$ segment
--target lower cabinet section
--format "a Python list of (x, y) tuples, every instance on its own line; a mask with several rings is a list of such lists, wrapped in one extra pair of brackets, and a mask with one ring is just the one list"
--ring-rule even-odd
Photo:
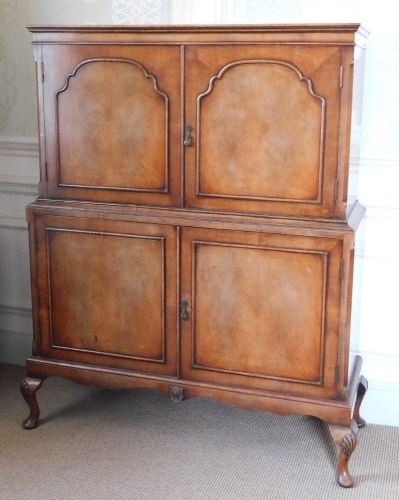
[(350, 315), (350, 286), (353, 268), (354, 230), (342, 223), (326, 230), (321, 223), (297, 229), (285, 221), (271, 224), (267, 219), (247, 218), (245, 226), (239, 217), (226, 221), (222, 217), (211, 219), (177, 210), (109, 209), (101, 212), (101, 206), (82, 207), (61, 202), (37, 202), (28, 208), (30, 233), (34, 330), (33, 356), (27, 360), (27, 375), (20, 388), (31, 410), (24, 424), (25, 428), (37, 427), (40, 413), (35, 394), (45, 378), (52, 375), (66, 377), (79, 382), (115, 387), (149, 387), (162, 391), (176, 401), (196, 396), (210, 396), (238, 406), (285, 414), (308, 414), (324, 419), (330, 426), (331, 434), (342, 450), (338, 466), (338, 480), (344, 487), (353, 485), (346, 463), (356, 443), (357, 426), (365, 425), (358, 412), (368, 384), (360, 375), (361, 358), (357, 358), (352, 376), (348, 378), (348, 350)]
[[(337, 369), (339, 354), (340, 301), (344, 244), (342, 239), (321, 237), (183, 227), (179, 228), (169, 225), (40, 215), (35, 218), (37, 292), (40, 329), (36, 346), (41, 356), (152, 373), (177, 376), (180, 364), (182, 378), (220, 384), (308, 396), (333, 398), (337, 396)], [(180, 314), (181, 333), (178, 324), (178, 310)], [(178, 360), (178, 342), (182, 354)]]

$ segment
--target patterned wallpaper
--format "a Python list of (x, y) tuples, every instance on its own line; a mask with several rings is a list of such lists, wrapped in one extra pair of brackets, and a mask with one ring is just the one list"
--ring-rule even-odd
[(113, 10), (112, 19), (114, 24), (155, 24), (169, 21), (165, 7), (167, 2), (162, 3), (162, 0), (113, 0), (112, 5)]
[(245, 17), (246, 22), (253, 23), (289, 22), (293, 22), (299, 15), (301, 8), (301, 3), (296, 0), (247, 0), (245, 1), (237, 2), (237, 15), (241, 17)]
[(36, 137), (37, 133), (36, 102), (34, 64), (30, 33), (26, 29), (26, 25), (31, 24), (143, 24), (166, 23), (170, 22), (170, 15), (169, 0), (11, 0), (0, 0), (0, 136)]
[[(10, 0), (6, 1), (2, 0), (0, 3), (0, 18), (1, 22), (0, 37), (0, 134), (18, 135), (23, 132), (24, 126), (13, 114), (16, 110), (17, 103), (21, 93), (18, 83), (23, 81), (27, 76), (20, 64), (20, 57), (23, 56), (21, 49), (27, 42), (27, 37), (20, 28), (20, 22), (21, 18), (27, 18), (28, 13), (27, 4), (22, 1), (15, 2)], [(29, 86), (22, 93), (29, 93)], [(33, 76), (29, 83), (35, 82)], [(32, 63), (30, 67), (32, 70)]]

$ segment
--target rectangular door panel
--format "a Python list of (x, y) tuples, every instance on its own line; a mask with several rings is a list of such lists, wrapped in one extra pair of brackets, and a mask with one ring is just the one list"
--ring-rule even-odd
[(79, 219), (71, 220), (49, 216), (36, 218), (36, 230), (40, 241), (37, 262), (40, 275), (47, 277), (41, 281), (39, 292), (42, 353), (46, 356), (109, 366), (176, 375), (176, 294), (174, 290), (176, 273), (176, 230), (170, 226), (144, 225), (133, 223), (112, 223), (105, 221)]
[(334, 188), (337, 165), (337, 152), (340, 105), (340, 81), (341, 51), (340, 47), (278, 46), (265, 45), (240, 47), (226, 45), (214, 47), (189, 46), (186, 50), (186, 123), (193, 126), (192, 146), (186, 148), (187, 205), (212, 209), (261, 212), (286, 215), (334, 216)]
[(189, 322), (183, 322), (183, 373), (185, 377), (206, 381), (217, 380), (221, 383), (262, 389), (283, 390), (297, 394), (316, 395), (336, 394), (335, 367), (337, 356), (337, 337), (339, 325), (339, 272), (342, 244), (340, 240), (293, 236), (271, 235), (225, 231), (210, 231), (183, 229), (183, 255), (191, 255), (183, 265), (182, 284), (182, 298), (188, 300), (190, 308)]
[(167, 205), (180, 204), (180, 73), (181, 57), (179, 47), (134, 46), (113, 48), (108, 46), (76, 47), (57, 46), (43, 48), (44, 72), (44, 101), (46, 136), (46, 159), (49, 185), (48, 189), (50, 197)]

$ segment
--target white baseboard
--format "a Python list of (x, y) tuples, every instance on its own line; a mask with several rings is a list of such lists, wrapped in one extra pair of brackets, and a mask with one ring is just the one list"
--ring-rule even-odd
[(383, 381), (369, 380), (369, 387), (361, 408), (361, 416), (365, 419), (367, 423), (383, 425), (395, 426), (399, 427), (399, 384)]
[(0, 362), (18, 365), (24, 365), (26, 358), (31, 354), (32, 338), (32, 313), (30, 309), (21, 307), (15, 307), (0, 305)]
[(32, 334), (25, 332), (13, 332), (2, 330), (0, 330), (0, 363), (12, 364), (21, 366), (25, 365), (26, 358), (31, 355), (32, 343)]

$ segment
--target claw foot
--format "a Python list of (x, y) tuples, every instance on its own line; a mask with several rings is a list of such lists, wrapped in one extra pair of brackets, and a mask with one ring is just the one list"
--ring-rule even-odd
[(28, 417), (24, 420), (23, 425), (24, 429), (32, 429), (37, 428), (40, 414), (40, 410), (37, 402), (36, 395), (37, 390), (41, 387), (43, 380), (27, 377), (21, 381), (20, 388), (22, 394), (30, 409), (30, 413)]

